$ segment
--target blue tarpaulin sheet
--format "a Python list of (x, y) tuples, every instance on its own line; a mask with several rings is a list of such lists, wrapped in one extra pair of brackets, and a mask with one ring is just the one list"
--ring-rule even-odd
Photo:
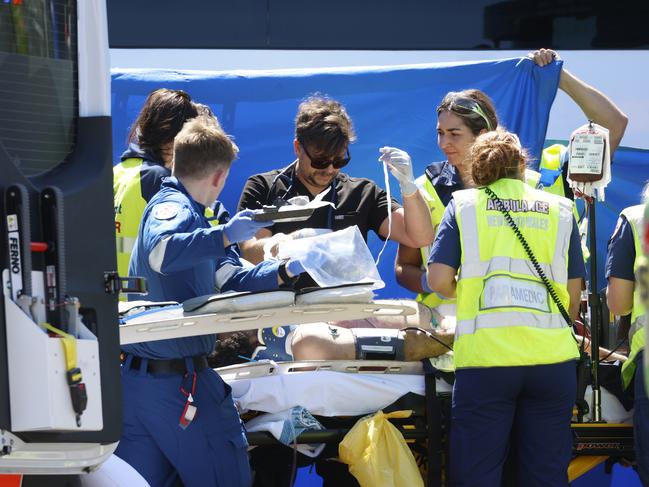
[[(345, 171), (353, 176), (371, 178), (384, 187), (382, 167), (378, 162), (379, 148), (385, 145), (398, 147), (410, 152), (418, 176), (430, 162), (443, 160), (443, 155), (437, 146), (435, 108), (447, 92), (471, 88), (482, 89), (494, 100), (502, 125), (515, 132), (533, 157), (537, 158), (543, 145), (550, 110), (558, 85), (561, 62), (539, 69), (530, 59), (515, 59), (466, 63), (451, 63), (381, 68), (348, 68), (309, 70), (252, 71), (231, 73), (196, 71), (142, 70), (112, 70), (113, 151), (116, 163), (124, 149), (128, 131), (149, 92), (162, 87), (186, 90), (195, 101), (210, 105), (227, 132), (233, 136), (241, 150), (239, 159), (234, 163), (221, 199), (230, 211), (234, 211), (247, 176), (288, 165), (295, 157), (292, 144), (295, 116), (299, 102), (311, 93), (322, 93), (337, 99), (345, 105), (354, 123), (358, 141), (350, 147), (352, 161)], [(395, 282), (393, 268), (396, 244), (391, 242), (381, 259), (379, 270), (387, 285), (380, 293), (383, 298), (412, 295)], [(620, 188), (620, 198), (614, 198), (618, 188), (611, 188), (611, 202), (617, 203), (639, 192), (637, 179), (630, 177), (628, 183), (634, 189)], [(614, 225), (613, 216), (608, 215), (598, 228), (607, 238)], [(383, 242), (372, 236), (368, 243), (375, 257)], [(633, 163), (621, 157), (619, 168)], [(399, 197), (396, 181), (392, 179), (393, 192)], [(606, 238), (599, 239), (603, 255)], [(618, 212), (617, 205), (610, 213)]]

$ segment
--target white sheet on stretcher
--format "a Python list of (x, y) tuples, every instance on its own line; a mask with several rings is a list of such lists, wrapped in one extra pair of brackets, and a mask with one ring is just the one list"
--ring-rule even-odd
[[(238, 404), (242, 411), (252, 410), (273, 413), (281, 412), (301, 405), (314, 415), (327, 416), (354, 416), (372, 413), (389, 405), (408, 392), (424, 395), (424, 375), (390, 374), (361, 374), (327, 371), (308, 372), (286, 373), (251, 379), (226, 380), (233, 389), (233, 398)], [(610, 423), (631, 423), (633, 411), (626, 411), (617, 398), (602, 387), (602, 419)], [(436, 385), (438, 392), (451, 391), (451, 386), (438, 378)], [(585, 396), (591, 403), (592, 392), (589, 386)]]
[[(425, 395), (424, 384), (424, 377), (420, 375), (392, 374), (358, 374), (329, 371), (287, 373), (251, 379), (226, 380), (232, 388), (233, 399), (237, 402), (242, 411), (252, 410), (273, 413), (288, 410), (295, 406), (304, 406), (312, 415), (329, 416), (354, 416), (372, 413), (389, 405), (408, 392)], [(451, 387), (445, 381), (437, 380), (437, 392), (450, 391)]]

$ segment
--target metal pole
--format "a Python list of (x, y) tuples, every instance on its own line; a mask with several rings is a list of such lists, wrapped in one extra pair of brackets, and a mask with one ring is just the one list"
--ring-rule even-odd
[(590, 260), (590, 286), (589, 302), (591, 314), (591, 324), (590, 328), (591, 340), (591, 354), (593, 405), (592, 420), (595, 422), (601, 422), (601, 399), (598, 373), (599, 371), (599, 350), (601, 323), (601, 306), (599, 293), (597, 291), (597, 256), (596, 233), (596, 224), (595, 197), (588, 202), (589, 210), (589, 238)]

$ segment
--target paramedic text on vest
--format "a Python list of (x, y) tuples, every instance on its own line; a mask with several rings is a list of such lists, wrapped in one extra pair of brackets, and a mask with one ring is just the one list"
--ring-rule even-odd
[(640, 297), (639, 286), (635, 285), (635, 272), (643, 254), (641, 244), (644, 205), (637, 205), (623, 209), (609, 243), (606, 267), (606, 276), (608, 280), (607, 293), (608, 306), (612, 313), (621, 316), (631, 313), (631, 326), (629, 333), (630, 354), (628, 360), (622, 365), (622, 375), (623, 385), (627, 388), (633, 380), (634, 388), (634, 430), (636, 459), (638, 466), (638, 473), (644, 485), (649, 485), (649, 399), (646, 392), (642, 362), (645, 345), (645, 329), (646, 313)]
[(571, 456), (570, 424), (576, 391), (575, 361), (578, 357), (578, 349), (570, 328), (535, 269), (522, 244), (508, 224), (495, 199), (486, 190), (494, 192), (523, 235), (564, 308), (576, 314), (585, 270), (571, 200), (534, 189), (524, 183), (525, 157), (517, 137), (498, 129), (481, 135), (471, 148), (472, 176), (479, 189), (457, 190), (447, 208), (431, 253), (428, 271), (428, 285), (440, 295), (457, 298), (457, 316), (455, 350), (456, 380), (454, 386), (450, 464), (450, 486), (499, 487), (510, 438), (518, 455), (519, 484), (528, 486), (567, 485), (567, 465)]

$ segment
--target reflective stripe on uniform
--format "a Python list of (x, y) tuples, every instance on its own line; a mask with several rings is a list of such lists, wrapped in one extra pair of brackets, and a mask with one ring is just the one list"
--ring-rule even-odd
[[(466, 320), (458, 321), (456, 325), (456, 338), (463, 335), (475, 333), (477, 330), (521, 326), (540, 329), (556, 329), (566, 327), (566, 323), (561, 315), (553, 314), (538, 314), (521, 311), (499, 311), (498, 313), (482, 314), (478, 316), (473, 320)], [(519, 323), (515, 326), (511, 323)]]
[(215, 281), (217, 289), (221, 289), (227, 282), (241, 267), (228, 263), (226, 263), (217, 270), (215, 274)]
[[(508, 271), (514, 273), (536, 275), (533, 264), (527, 259), (519, 259), (503, 256), (494, 256), (488, 260), (482, 260), (480, 254), (480, 245), (476, 206), (475, 202), (463, 201), (456, 202), (458, 212), (462, 210), (463, 230), (462, 248), (463, 260), (460, 276), (465, 278), (485, 276), (490, 272), (499, 271)], [(541, 268), (550, 280), (562, 282), (567, 282), (567, 254), (572, 225), (558, 225), (552, 262), (548, 264), (538, 262)], [(569, 222), (571, 218), (572, 206), (567, 200), (560, 202), (559, 211), (559, 219)], [(512, 238), (516, 238), (511, 227), (510, 229)], [(509, 227), (508, 223), (505, 221), (503, 226)]]
[(632, 324), (629, 330), (629, 342), (632, 342), (635, 334), (641, 330), (642, 330), (647, 320), (646, 318), (646, 314), (643, 313), (638, 316)]
[(167, 244), (171, 237), (169, 236), (160, 241), (154, 248), (151, 252), (148, 259), (149, 265), (154, 272), (161, 273), (161, 267), (163, 263), (165, 255)]

